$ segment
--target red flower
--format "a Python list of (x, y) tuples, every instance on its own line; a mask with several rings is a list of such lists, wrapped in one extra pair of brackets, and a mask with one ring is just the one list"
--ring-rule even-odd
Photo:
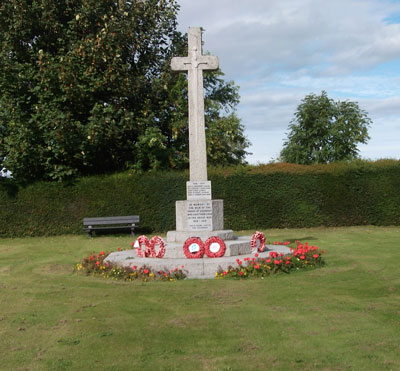
[(253, 266), (256, 268), (254, 269), (260, 269), (260, 266), (258, 265)]
[(278, 260), (274, 260), (274, 264), (278, 265), (279, 263), (279, 261)]
[(134, 242), (131, 242), (130, 245), (133, 246), (134, 246)]
[(289, 260), (287, 261), (291, 260), (291, 257), (286, 257), (286, 260)]
[(146, 268), (143, 272), (146, 274), (150, 273), (149, 272), (148, 268), (147, 270)]
[(244, 274), (242, 273), (244, 272), (240, 271), (237, 273), (241, 276)]
[(119, 250), (117, 251), (121, 251), (121, 248), (120, 247), (116, 248)]
[(99, 266), (100, 264), (99, 260), (98, 262), (97, 260), (96, 265)]
[(316, 260), (319, 256), (318, 254), (314, 254), (313, 256)]
[(292, 264), (291, 263), (288, 259), (286, 262), (286, 265)]
[(303, 255), (301, 255), (300, 258), (301, 260), (305, 260), (305, 256)]
[(257, 253), (256, 252), (255, 257), (258, 257), (260, 255)]
[(135, 265), (131, 267), (133, 268), (131, 269), (136, 270), (137, 268), (137, 266)]
[(226, 275), (229, 273), (226, 271), (224, 271), (223, 274)]
[(266, 259), (266, 262), (269, 263), (271, 262), (271, 259)]
[(102, 252), (101, 250), (100, 255), (104, 255), (105, 254), (103, 250)]

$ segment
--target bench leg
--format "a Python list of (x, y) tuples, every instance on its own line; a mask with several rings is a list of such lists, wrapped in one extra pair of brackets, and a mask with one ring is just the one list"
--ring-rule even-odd
[(131, 226), (131, 237), (135, 237), (134, 228), (135, 230), (135, 226), (133, 223)]

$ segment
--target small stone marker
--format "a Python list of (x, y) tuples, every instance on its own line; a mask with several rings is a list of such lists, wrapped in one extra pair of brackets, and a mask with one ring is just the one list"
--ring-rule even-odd
[(189, 153), (190, 181), (207, 181), (207, 165), (206, 146), (204, 116), (204, 105), (203, 70), (217, 70), (219, 65), (218, 58), (214, 56), (206, 56), (202, 55), (202, 36), (200, 27), (190, 27), (188, 33), (188, 57), (174, 57), (171, 61), (171, 69), (175, 71), (188, 72), (189, 119)]
[(211, 181), (194, 181), (192, 182), (188, 182), (186, 183), (187, 195), (187, 200), (211, 200)]

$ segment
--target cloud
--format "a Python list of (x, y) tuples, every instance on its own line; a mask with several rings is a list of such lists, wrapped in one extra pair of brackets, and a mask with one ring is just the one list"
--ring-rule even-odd
[(338, 0), (331, 2), (320, 0), (287, 0), (268, 2), (264, 0), (240, 1), (207, 1), (197, 2), (183, 0), (179, 21), (182, 31), (186, 31), (187, 27), (196, 20), (205, 30), (206, 50), (218, 51), (224, 70), (230, 75), (241, 76), (251, 70), (257, 73), (286, 70), (291, 71), (303, 68), (312, 68), (316, 64), (323, 62), (332, 73), (345, 74), (357, 69), (370, 67), (387, 60), (400, 58), (400, 25), (385, 22), (389, 9), (393, 12), (400, 10), (400, 5), (384, 1), (364, 1)]
[[(392, 132), (398, 134), (396, 115), (400, 116), (400, 20), (400, 2), (385, 0), (283, 0), (277, 1), (253, 0), (244, 1), (238, 0), (198, 1), (180, 0), (181, 10), (178, 20), (180, 30), (186, 33), (188, 26), (202, 26), (205, 30), (203, 37), (204, 49), (219, 57), (221, 69), (226, 75), (226, 80), (234, 80), (240, 87), (241, 102), (238, 111), (250, 140), (254, 140), (252, 159), (263, 157), (276, 157), (280, 150), (288, 125), (301, 99), (311, 92), (318, 94), (324, 89), (332, 99), (358, 101), (361, 108), (367, 111), (375, 122), (371, 132), (375, 139), (362, 150), (368, 158), (368, 148), (375, 154), (384, 149), (383, 141), (393, 143), (380, 131), (386, 131), (387, 137)], [(269, 139), (273, 139), (273, 145), (264, 145)], [(388, 152), (393, 153), (393, 146), (387, 146)]]

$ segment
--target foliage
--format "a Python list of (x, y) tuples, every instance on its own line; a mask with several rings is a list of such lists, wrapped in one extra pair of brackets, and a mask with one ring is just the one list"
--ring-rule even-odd
[(186, 278), (186, 274), (182, 267), (180, 268), (176, 267), (175, 269), (168, 271), (151, 271), (153, 270), (145, 265), (140, 267), (133, 265), (129, 267), (121, 267), (113, 265), (104, 261), (110, 253), (102, 251), (98, 254), (92, 253), (87, 257), (83, 259), (81, 263), (76, 264), (75, 269), (76, 272), (84, 273), (87, 275), (91, 275), (100, 276), (104, 278), (110, 278), (116, 280), (132, 281), (139, 280), (144, 282), (153, 281), (167, 281), (171, 282), (176, 280), (180, 280)]
[[(358, 160), (354, 162), (307, 166), (284, 164), (277, 164), (210, 170), (214, 199), (224, 199), (224, 227), (234, 230), (272, 228), (284, 228), (320, 226), (381, 225), (400, 225), (400, 161), (387, 161), (367, 162)], [(0, 237), (54, 235), (72, 233), (81, 234), (83, 217), (140, 215), (139, 232), (146, 234), (155, 231), (166, 231), (175, 229), (175, 201), (185, 199), (185, 182), (188, 178), (187, 172), (151, 172), (141, 173), (125, 172), (108, 176), (95, 176), (82, 178), (72, 185), (67, 183), (41, 182), (25, 187), (18, 187), (10, 180), (4, 179), (0, 181)]]
[(365, 111), (361, 110), (356, 102), (346, 101), (338, 101), (336, 102), (328, 97), (326, 92), (323, 90), (320, 96), (313, 94), (307, 95), (298, 107), (291, 124), (289, 126), (290, 130), (288, 137), (281, 152), (281, 160), (286, 162), (299, 164), (328, 163), (354, 159), (358, 157), (357, 143), (367, 143), (369, 138), (368, 133), (368, 127), (372, 122)]
[[(176, 14), (179, 8), (175, 0), (120, 1), (70, 0), (51, 1), (47, 0), (8, 0), (0, 4), (0, 164), (12, 172), (13, 177), (19, 181), (32, 182), (39, 180), (64, 180), (83, 175), (108, 173), (130, 168), (139, 169), (184, 168), (187, 164), (187, 91), (185, 74), (171, 73), (169, 64), (172, 56), (185, 54), (187, 47), (187, 37), (176, 31)], [(236, 85), (222, 81), (222, 72), (218, 71), (205, 76), (206, 100), (206, 122), (210, 141), (209, 152), (211, 163), (240, 163), (244, 161), (245, 148), (249, 145), (243, 134), (243, 128), (233, 110), (239, 99)], [(217, 140), (227, 147), (223, 156), (218, 156)]]
[[(307, 242), (303, 244), (299, 241), (296, 241), (296, 247), (291, 247), (291, 254), (286, 254), (274, 252), (269, 252), (269, 257), (265, 258), (259, 257), (258, 253), (255, 254), (253, 258), (236, 259), (237, 265), (236, 267), (229, 266), (227, 270), (219, 270), (216, 274), (216, 278), (234, 278), (238, 279), (255, 278), (263, 278), (271, 275), (283, 273), (289, 273), (303, 269), (309, 269), (323, 266), (325, 263), (321, 255), (325, 250), (319, 251), (319, 248), (315, 246), (310, 246)], [(290, 242), (284, 243), (283, 244), (289, 246)], [(247, 265), (242, 265), (244, 260)], [(276, 244), (281, 244), (283, 243), (273, 243)]]

